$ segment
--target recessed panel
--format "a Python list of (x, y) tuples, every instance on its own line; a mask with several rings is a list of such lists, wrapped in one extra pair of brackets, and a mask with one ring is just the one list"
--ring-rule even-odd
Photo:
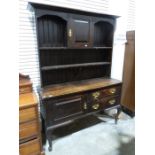
[(88, 42), (89, 40), (89, 29), (90, 31), (89, 25), (89, 21), (81, 20), (74, 20), (75, 33), (74, 31), (75, 35), (75, 41), (78, 42)]

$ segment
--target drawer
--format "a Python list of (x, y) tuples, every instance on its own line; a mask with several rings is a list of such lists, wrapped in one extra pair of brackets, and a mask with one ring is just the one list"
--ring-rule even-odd
[(117, 95), (121, 93), (121, 86), (115, 86), (113, 87), (112, 87), (101, 90), (101, 97), (103, 97), (111, 95)]
[(38, 110), (36, 106), (34, 107), (22, 109), (19, 111), (19, 122), (22, 123), (28, 121), (30, 121), (39, 117), (38, 116), (37, 110)]
[(24, 86), (26, 87), (21, 87), (19, 90), (19, 92), (20, 94), (32, 92), (32, 87), (30, 86)]
[(117, 95), (121, 93), (121, 86), (115, 86), (108, 88), (99, 90), (91, 93), (90, 95), (90, 99), (96, 101), (102, 100), (104, 97)]
[(118, 95), (119, 96), (114, 96), (110, 97), (112, 96), (105, 97), (100, 100), (92, 102), (91, 102), (89, 107), (90, 109), (90, 111), (95, 111), (104, 109), (112, 107), (116, 105), (120, 104), (120, 96)]
[(32, 121), (20, 124), (19, 127), (19, 137), (21, 141), (23, 140), (27, 140), (33, 138), (38, 135), (39, 129), (39, 125), (37, 120), (33, 120), (35, 121)]
[(40, 139), (38, 138), (39, 139), (32, 140), (22, 144), (19, 146), (19, 151), (20, 155), (40, 155), (41, 154), (41, 150)]
[(71, 119), (82, 114), (83, 114), (83, 103), (81, 97), (82, 96), (74, 96), (72, 97), (65, 97), (60, 99), (54, 100), (49, 100), (46, 104), (46, 117), (49, 125), (50, 124), (51, 126), (52, 121), (55, 122), (59, 122)]
[(102, 103), (102, 107), (106, 109), (107, 108), (109, 108), (120, 104), (120, 96), (116, 96), (114, 97), (107, 97), (103, 99), (101, 103)]

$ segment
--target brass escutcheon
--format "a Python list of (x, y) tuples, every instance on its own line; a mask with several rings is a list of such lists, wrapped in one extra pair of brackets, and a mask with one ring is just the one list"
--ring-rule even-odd
[(72, 37), (72, 31), (73, 30), (69, 29), (68, 34), (69, 37)]
[(116, 92), (116, 88), (112, 88), (108, 91), (112, 94), (114, 94)]
[(95, 110), (97, 110), (98, 109), (100, 105), (97, 103), (95, 104), (91, 107)]
[(85, 111), (87, 109), (87, 105), (85, 101), (84, 103), (83, 108)]
[(113, 99), (109, 101), (109, 104), (112, 105), (117, 101), (114, 99)]
[(95, 100), (100, 96), (100, 92), (96, 92), (92, 94), (92, 95)]

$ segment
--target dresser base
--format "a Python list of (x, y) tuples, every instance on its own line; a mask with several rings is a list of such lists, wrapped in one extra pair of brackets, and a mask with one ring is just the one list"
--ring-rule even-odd
[[(95, 114), (100, 113), (101, 118), (102, 116), (105, 117), (105, 116), (110, 118), (114, 119), (115, 124), (117, 124), (119, 119), (119, 114), (121, 113), (122, 109), (120, 105), (118, 105), (116, 106), (111, 108), (105, 109), (105, 111), (93, 112), (94, 113), (88, 114), (87, 115), (77, 118), (78, 119), (79, 119), (83, 117), (86, 117), (90, 115), (97, 115)], [(54, 129), (67, 125), (74, 122), (76, 119), (72, 120), (65, 122), (61, 124), (59, 124), (55, 126), (48, 128), (46, 132), (46, 138), (48, 141), (49, 146), (48, 147), (48, 151), (51, 152), (53, 148), (52, 141), (53, 140), (52, 135)], [(104, 112), (107, 111), (108, 110), (112, 110), (110, 109), (117, 109), (117, 111), (115, 115), (114, 116), (106, 115), (108, 114)], [(45, 123), (44, 125), (43, 123), (44, 127), (42, 128), (45, 128)], [(42, 120), (43, 122), (45, 121), (43, 120)]]
[(52, 149), (52, 138), (53, 130), (62, 126), (64, 126), (73, 122), (76, 120), (92, 115), (112, 109), (117, 109), (117, 113), (114, 117), (115, 123), (117, 124), (119, 113), (120, 115), (121, 108), (120, 104), (121, 86), (121, 82), (117, 80), (111, 79), (99, 78), (97, 79), (92, 79), (88, 80), (62, 84), (54, 85), (50, 87), (44, 88), (40, 92), (40, 100), (41, 112), (42, 120), (46, 137), (49, 143), (49, 151), (53, 150)]

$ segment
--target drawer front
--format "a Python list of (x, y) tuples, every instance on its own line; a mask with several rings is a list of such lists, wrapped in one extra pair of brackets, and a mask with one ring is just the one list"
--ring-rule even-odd
[(102, 103), (102, 107), (106, 109), (107, 108), (109, 108), (120, 104), (120, 96), (118, 95), (119, 96), (111, 97), (107, 97), (104, 99), (103, 99), (101, 103)]
[(101, 100), (95, 102), (95, 101), (91, 103), (90, 104), (90, 111), (95, 111), (104, 109), (112, 107), (117, 105), (120, 104), (120, 96), (111, 96), (113, 97), (110, 96), (108, 97), (106, 97)]
[(103, 99), (104, 97), (117, 95), (121, 93), (121, 86), (114, 86), (109, 88), (108, 88), (96, 91), (91, 93), (90, 98), (91, 100), (95, 101), (99, 101)]
[(105, 97), (112, 96), (120, 95), (121, 91), (121, 86), (115, 86), (113, 87), (108, 88), (104, 89), (103, 89), (96, 91), (93, 92), (88, 94), (88, 101), (92, 103), (95, 102), (96, 103), (97, 102), (101, 102)]
[[(46, 113), (48, 121), (51, 121), (52, 118), (53, 122), (58, 122), (65, 121), (65, 120), (73, 118), (82, 114), (83, 114), (83, 103), (81, 97), (82, 96), (76, 96), (72, 97), (67, 97), (53, 101), (49, 101), (49, 102), (46, 107), (47, 113)], [(52, 103), (53, 102), (55, 103)]]
[(115, 87), (111, 87), (106, 89), (101, 90), (101, 97), (111, 96), (112, 95), (117, 95), (121, 93), (121, 86), (113, 86)]
[(24, 86), (26, 87), (21, 87), (19, 90), (19, 92), (20, 94), (32, 92), (32, 87), (30, 86)]
[(23, 140), (27, 140), (33, 138), (37, 136), (39, 131), (38, 121), (36, 120), (29, 122), (20, 124), (19, 127), (19, 137), (21, 141)]
[(118, 104), (120, 104), (120, 99), (119, 101), (120, 97), (121, 89), (121, 85), (117, 86), (114, 86), (107, 88), (96, 91), (94, 91), (88, 94), (87, 97), (87, 104), (89, 108), (89, 111), (95, 111), (100, 110), (105, 108), (114, 106)]
[(30, 121), (39, 117), (38, 116), (37, 109), (38, 111), (37, 107), (30, 107), (32, 108), (21, 109), (19, 112), (19, 122), (22, 123), (28, 121)]
[(32, 140), (28, 142), (24, 143), (19, 146), (19, 151), (20, 155), (40, 155), (41, 154), (41, 150), (40, 139), (34, 139), (36, 140)]

